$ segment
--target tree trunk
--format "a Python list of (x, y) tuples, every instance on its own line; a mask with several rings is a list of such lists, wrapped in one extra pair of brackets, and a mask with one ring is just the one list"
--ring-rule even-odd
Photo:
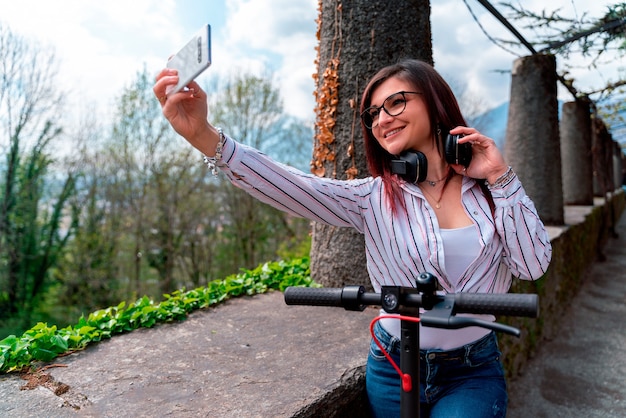
[[(359, 115), (360, 95), (369, 80), (380, 68), (394, 63), (403, 58), (418, 58), (432, 64), (432, 49), (430, 25), (430, 5), (428, 0), (406, 0), (393, 2), (393, 6), (381, 7), (380, 3), (367, 0), (320, 0), (318, 25), (319, 53), (317, 61), (316, 122), (315, 143), (311, 167), (314, 174), (326, 177), (343, 179), (362, 178), (369, 175), (363, 146)], [(340, 287), (346, 284), (356, 284), (369, 285), (366, 263), (363, 237), (351, 229), (314, 224), (312, 233), (311, 266), (312, 278), (327, 287)]]

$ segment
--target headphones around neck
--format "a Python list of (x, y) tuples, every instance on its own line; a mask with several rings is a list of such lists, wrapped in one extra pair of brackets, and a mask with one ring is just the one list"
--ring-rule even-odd
[[(428, 168), (427, 158), (422, 152), (409, 150), (404, 152), (395, 158), (391, 160), (391, 172), (399, 176), (409, 183), (416, 184), (422, 182), (426, 179)], [(472, 157), (471, 143), (458, 144), (459, 135), (453, 135), (447, 134), (444, 145), (445, 157), (447, 162), (451, 164), (460, 164), (466, 167), (470, 164)]]
[(425, 180), (427, 175), (427, 158), (422, 152), (416, 151), (405, 151), (396, 158), (391, 160), (391, 172), (399, 176), (409, 183), (416, 184)]

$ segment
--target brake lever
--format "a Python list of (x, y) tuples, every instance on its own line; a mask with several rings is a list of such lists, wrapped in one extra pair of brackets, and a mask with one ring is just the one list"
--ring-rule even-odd
[(481, 319), (464, 317), (457, 317), (453, 315), (446, 318), (444, 317), (432, 316), (428, 313), (420, 314), (420, 322), (423, 326), (447, 329), (457, 329), (471, 326), (475, 326), (488, 329), (495, 331), (504, 333), (518, 337), (521, 335), (520, 330), (514, 327), (496, 322), (486, 321)]
[(447, 329), (457, 329), (472, 326), (476, 326), (519, 337), (521, 334), (520, 330), (511, 326), (503, 324), (470, 317), (457, 317), (454, 312), (454, 297), (442, 296), (438, 296), (438, 301), (434, 303), (430, 310), (425, 310), (420, 316), (420, 323), (424, 326)]

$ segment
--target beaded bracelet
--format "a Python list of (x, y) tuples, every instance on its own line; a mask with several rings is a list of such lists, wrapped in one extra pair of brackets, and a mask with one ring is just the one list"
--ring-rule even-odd
[(511, 166), (509, 166), (506, 172), (497, 179), (494, 183), (490, 183), (486, 182), (487, 186), (491, 189), (492, 188), (499, 187), (503, 187), (511, 181), (515, 175), (513, 171)]
[(225, 140), (225, 136), (221, 128), (217, 128), (219, 136), (219, 140), (216, 146), (215, 156), (211, 157), (203, 156), (203, 160), (213, 175), (216, 176), (218, 175), (217, 162), (221, 159), (222, 155), (222, 151)]

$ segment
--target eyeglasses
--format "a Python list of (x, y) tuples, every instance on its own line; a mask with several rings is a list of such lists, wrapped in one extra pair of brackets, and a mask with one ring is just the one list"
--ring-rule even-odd
[(372, 129), (378, 125), (379, 116), (382, 108), (389, 116), (398, 116), (405, 110), (407, 101), (406, 94), (421, 94), (420, 92), (401, 91), (391, 95), (385, 99), (383, 103), (380, 107), (376, 106), (372, 106), (364, 110), (360, 115), (363, 122), (368, 129)]

